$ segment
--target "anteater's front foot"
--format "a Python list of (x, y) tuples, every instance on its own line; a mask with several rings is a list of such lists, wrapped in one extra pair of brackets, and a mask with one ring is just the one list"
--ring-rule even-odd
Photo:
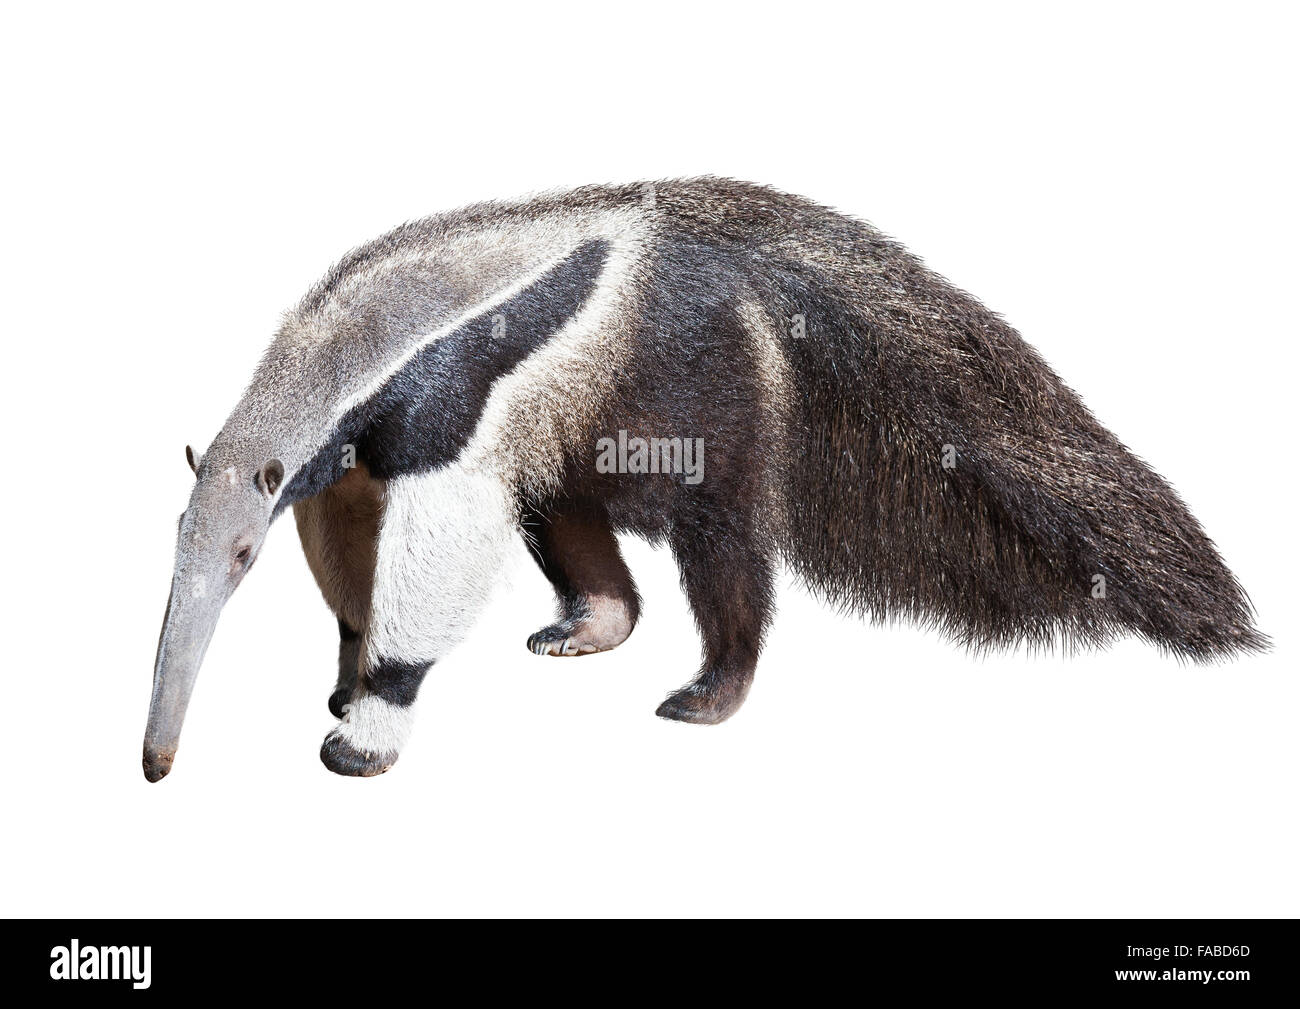
[(373, 694), (350, 700), (342, 708), (342, 722), (326, 736), (320, 752), (322, 762), (332, 771), (341, 775), (369, 777), (384, 773), (395, 763), (410, 730), (411, 708), (393, 704)]
[(666, 698), (655, 711), (656, 715), (663, 718), (699, 724), (719, 724), (738, 711), (742, 705), (748, 692), (749, 678), (742, 681), (715, 678), (706, 674)]
[(366, 777), (379, 775), (389, 770), (398, 757), (396, 753), (374, 753), (361, 750), (337, 733), (332, 733), (325, 738), (321, 748), (320, 755), (323, 764), (330, 770), (340, 775)]
[(350, 686), (337, 688), (331, 695), (328, 702), (328, 706), (331, 713), (335, 717), (342, 720), (345, 716), (344, 706), (350, 702), (354, 689)]

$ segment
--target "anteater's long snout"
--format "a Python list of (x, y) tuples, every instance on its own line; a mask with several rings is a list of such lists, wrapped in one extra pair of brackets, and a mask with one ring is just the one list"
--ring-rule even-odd
[(174, 580), (159, 640), (151, 701), (143, 748), (143, 769), (146, 779), (151, 782), (159, 781), (169, 773), (172, 767), (189, 701), (198, 672), (221, 610), (222, 599), (207, 597), (192, 586), (181, 586)]
[(175, 754), (175, 750), (159, 750), (155, 748), (146, 740), (144, 747), (142, 764), (145, 778), (150, 782), (157, 782), (167, 775), (171, 769)]

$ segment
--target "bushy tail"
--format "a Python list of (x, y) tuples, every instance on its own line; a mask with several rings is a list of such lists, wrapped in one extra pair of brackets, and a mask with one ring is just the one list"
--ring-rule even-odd
[(791, 267), (779, 284), (788, 310), (805, 314), (807, 337), (786, 344), (800, 389), (786, 551), (788, 561), (813, 589), (836, 604), (882, 619), (906, 616), (944, 629), (978, 649), (1024, 641), (1034, 646), (1097, 644), (1133, 631), (1177, 655), (1200, 661), (1266, 647), (1269, 640), (1254, 627), (1249, 599), (1193, 516), (1168, 484), (1113, 436), (1008, 324), (865, 226), (859, 235), (837, 234), (837, 253), (812, 266)]

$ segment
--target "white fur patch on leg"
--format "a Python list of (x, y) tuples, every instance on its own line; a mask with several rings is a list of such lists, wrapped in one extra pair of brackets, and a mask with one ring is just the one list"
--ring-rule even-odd
[(493, 591), (517, 532), (505, 487), (499, 478), (453, 465), (428, 473), (400, 476), (388, 481), (384, 514), (380, 528), (370, 615), (365, 634), (364, 661), (372, 665), (382, 660), (431, 663), (444, 657), (465, 635)]
[(413, 723), (412, 708), (399, 706), (373, 695), (366, 695), (343, 706), (344, 718), (333, 734), (341, 738), (357, 751), (369, 755), (398, 755), (406, 742)]

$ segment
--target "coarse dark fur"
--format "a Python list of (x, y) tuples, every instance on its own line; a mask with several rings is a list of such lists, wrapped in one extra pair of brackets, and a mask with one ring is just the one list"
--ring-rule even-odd
[[(1095, 645), (1132, 631), (1180, 657), (1205, 660), (1266, 646), (1243, 590), (1173, 489), (1104, 427), (1011, 326), (875, 230), (803, 199), (736, 182), (705, 179), (656, 185), (656, 206), (669, 236), (655, 253), (653, 296), (646, 299), (639, 363), (591, 437), (623, 428), (638, 434), (703, 435), (710, 473), (703, 487), (591, 474), (590, 459), (573, 458), (566, 490), (573, 498), (603, 501), (615, 528), (669, 541), (679, 561), (707, 641), (740, 636), (754, 652), (771, 605), (771, 563), (778, 554), (816, 592), (835, 605), (878, 619), (905, 617), (936, 627), (971, 647)], [(734, 316), (738, 295), (764, 307), (793, 371), (792, 400), (782, 428), (768, 427), (757, 370)], [(780, 510), (765, 509), (758, 488), (767, 481), (781, 490)], [(637, 199), (641, 188), (599, 193), (604, 200)], [(791, 319), (805, 318), (803, 338), (792, 333)]]

